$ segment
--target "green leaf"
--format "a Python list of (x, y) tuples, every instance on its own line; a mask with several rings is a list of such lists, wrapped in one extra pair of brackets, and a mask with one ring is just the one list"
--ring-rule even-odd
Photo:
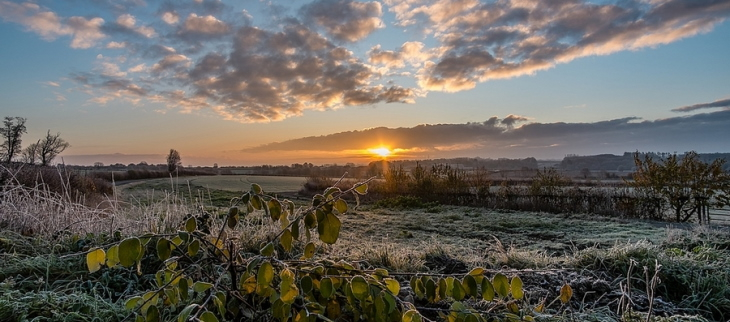
[(394, 279), (390, 278), (385, 278), (384, 281), (388, 290), (393, 294), (393, 295), (398, 296), (400, 289), (400, 285), (398, 281)]
[(187, 252), (190, 257), (192, 257), (196, 256), (199, 251), (200, 247), (200, 243), (198, 239), (196, 239), (189, 243), (187, 248)]
[(482, 280), (481, 286), (482, 290), (482, 299), (486, 301), (492, 301), (494, 300), (495, 292), (494, 288), (492, 284), (487, 277)]
[(312, 278), (308, 275), (304, 275), (300, 280), (300, 283), (302, 291), (302, 292), (306, 294), (311, 292), (313, 288), (313, 282)]
[(320, 293), (322, 297), (326, 299), (331, 297), (334, 292), (333, 284), (331, 279), (328, 277), (324, 278), (320, 281)]
[(221, 316), (225, 316), (226, 311), (226, 305), (225, 307), (226, 299), (226, 295), (223, 291), (218, 291), (213, 298), (215, 306), (217, 307), (218, 311)]
[(262, 208), (263, 202), (259, 195), (255, 195), (251, 198), (250, 202), (254, 209), (259, 210), (263, 209)]
[(422, 321), (421, 316), (415, 309), (412, 309), (405, 312), (402, 317), (402, 322), (420, 322)]
[(335, 187), (328, 187), (330, 188), (326, 188), (323, 194), (327, 199), (327, 200), (331, 200), (330, 196), (337, 192), (341, 192), (341, 190), (339, 188)]
[(291, 251), (292, 247), (293, 239), (291, 231), (287, 229), (283, 231), (282, 235), (280, 238), (280, 242), (282, 246), (287, 252)]
[(356, 276), (351, 280), (350, 285), (354, 296), (361, 301), (363, 301), (368, 297), (369, 293), (369, 285), (365, 279), (361, 276)]
[(274, 277), (274, 273), (273, 266), (268, 262), (263, 262), (258, 270), (257, 277), (257, 285), (261, 287), (268, 286), (272, 282)]
[(437, 286), (433, 279), (430, 278), (426, 281), (425, 286), (425, 293), (426, 297), (429, 302), (433, 303), (436, 301), (437, 295)]
[(178, 322), (187, 322), (189, 318), (189, 317), (193, 310), (199, 307), (199, 305), (194, 303), (193, 303), (184, 308), (178, 316), (177, 319)]
[(341, 222), (335, 215), (331, 213), (327, 213), (322, 221), (318, 222), (318, 231), (320, 240), (328, 244), (334, 244), (338, 238), (341, 226)]
[(316, 249), (314, 243), (310, 242), (306, 244), (304, 252), (304, 258), (308, 259), (313, 257)]
[(260, 251), (260, 254), (264, 256), (272, 256), (272, 255), (274, 252), (274, 246), (272, 242), (268, 242)]
[(560, 294), (560, 299), (563, 304), (565, 304), (569, 302), (573, 295), (573, 291), (570, 285), (566, 284), (561, 287)]
[(145, 321), (148, 322), (158, 322), (160, 319), (159, 309), (155, 306), (151, 306), (147, 309)]
[(447, 289), (448, 289), (446, 280), (442, 278), (443, 279), (439, 279), (439, 284), (438, 288), (439, 298), (443, 300), (444, 299), (446, 299), (447, 295)]
[(497, 273), (494, 277), (492, 282), (495, 290), (497, 294), (501, 297), (499, 298), (504, 298), (508, 296), (509, 290), (509, 284), (508, 280), (506, 276), (500, 273)]
[(106, 253), (106, 265), (111, 268), (119, 264), (118, 249), (118, 245), (114, 245), (109, 248)]
[(218, 322), (219, 320), (217, 318), (213, 313), (209, 311), (205, 311), (199, 318), (201, 322)]
[(304, 220), (305, 227), (310, 229), (315, 227), (317, 224), (316, 216), (311, 212), (309, 212), (305, 215)]
[(348, 206), (345, 200), (341, 199), (337, 199), (334, 204), (334, 208), (338, 211), (339, 214), (344, 214), (347, 212), (348, 208)]
[(279, 201), (275, 199), (272, 199), (268, 201), (268, 203), (269, 213), (273, 221), (276, 221), (280, 219), (282, 213), (282, 209), (281, 205)]
[(524, 296), (523, 287), (523, 283), (521, 279), (517, 276), (516, 276), (511, 279), (510, 285), (512, 296), (515, 299), (522, 299)]
[(171, 253), (171, 248), (170, 241), (164, 238), (160, 238), (158, 241), (156, 246), (158, 258), (163, 261), (167, 260), (170, 257)]
[(255, 194), (260, 194), (264, 191), (263, 190), (259, 184), (253, 183), (251, 186), (250, 190)]
[(136, 297), (129, 298), (129, 299), (125, 301), (125, 308), (128, 310), (133, 310), (137, 305), (143, 298), (140, 296), (134, 296)]
[(101, 266), (106, 262), (106, 254), (103, 249), (96, 248), (88, 253), (87, 252), (86, 261), (87, 267), (90, 273), (93, 273), (100, 270)]
[(175, 244), (178, 246), (180, 245), (184, 242), (188, 242), (190, 235), (188, 232), (184, 231), (178, 231), (178, 237), (180, 240), (180, 242)]
[(187, 219), (185, 223), (185, 231), (188, 231), (186, 232), (191, 233), (197, 229), (197, 223), (195, 218), (193, 217), (191, 217)]
[(471, 275), (468, 275), (464, 277), (463, 281), (463, 285), (467, 295), (474, 297), (477, 297), (478, 289), (477, 291), (477, 286), (475, 278)]
[(393, 313), (397, 306), (396, 301), (394, 296), (383, 291), (380, 294), (383, 298), (387, 307), (387, 312), (388, 314)]
[(465, 298), (466, 294), (466, 291), (464, 287), (461, 282), (457, 279), (453, 280), (453, 284), (452, 297), (457, 301), (461, 301)]
[(299, 220), (295, 220), (292, 224), (291, 229), (291, 233), (294, 240), (299, 240), (300, 233), (299, 230)]
[(170, 303), (174, 306), (178, 304), (180, 299), (179, 290), (179, 289), (175, 287), (171, 287), (169, 288), (165, 288), (164, 291), (165, 294)]
[(364, 183), (356, 187), (355, 188), (355, 192), (356, 192), (361, 195), (362, 195), (366, 194), (368, 190), (368, 186), (367, 183)]
[[(236, 214), (234, 215), (229, 215), (226, 220), (226, 225), (227, 223), (228, 228), (233, 229), (236, 227), (239, 221), (239, 216), (236, 210)], [(234, 207), (230, 209), (239, 209), (236, 207)]]
[(211, 288), (214, 286), (212, 283), (202, 282), (198, 281), (193, 284), (193, 290), (198, 293), (202, 293)]
[(389, 276), (389, 274), (388, 270), (381, 268), (376, 268), (374, 271), (374, 272), (373, 276), (378, 279)]
[(188, 280), (185, 278), (181, 278), (178, 283), (178, 285), (180, 296), (182, 300), (187, 300), (188, 296), (189, 289)]
[(143, 252), (141, 244), (139, 238), (134, 237), (123, 240), (119, 245), (118, 250), (118, 255), (120, 264), (125, 267), (130, 267), (134, 265), (142, 256)]

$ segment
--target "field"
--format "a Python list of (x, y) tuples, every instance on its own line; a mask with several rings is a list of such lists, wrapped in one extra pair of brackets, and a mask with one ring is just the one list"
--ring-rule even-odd
[(207, 205), (218, 206), (227, 206), (232, 198), (240, 196), (241, 192), (248, 191), (253, 183), (266, 187), (266, 191), (272, 193), (290, 193), (299, 191), (306, 180), (305, 178), (297, 177), (260, 176), (244, 175), (228, 175), (226, 176), (205, 176), (142, 180), (138, 181), (123, 182), (117, 186), (123, 198), (129, 201), (149, 203), (164, 197), (172, 191), (177, 191), (181, 197), (191, 200), (198, 200)]
[[(542, 313), (528, 313), (535, 319), (545, 321), (646, 321), (648, 312), (652, 311), (651, 321), (724, 321), (730, 318), (730, 233), (726, 229), (686, 224), (677, 226), (665, 223), (602, 217), (589, 214), (555, 214), (493, 210), (486, 208), (446, 206), (401, 198), (392, 198), (356, 207), (349, 199), (350, 211), (340, 217), (342, 226), (336, 245), (317, 244), (315, 259), (336, 262), (343, 260), (367, 268), (385, 268), (395, 276), (417, 273), (426, 276), (460, 276), (477, 267), (512, 277), (518, 276), (524, 281), (525, 307), (535, 307), (541, 302), (547, 306)], [(180, 178), (172, 183), (167, 178), (122, 184), (119, 198), (127, 201), (116, 208), (90, 209), (39, 191), (10, 190), (3, 195), (0, 208), (0, 321), (67, 321), (94, 320), (115, 321), (130, 317), (130, 312), (123, 307), (126, 299), (150, 290), (157, 263), (140, 275), (133, 269), (106, 269), (89, 274), (84, 259), (85, 251), (97, 246), (106, 247), (124, 237), (150, 231), (162, 233), (181, 229), (180, 223), (190, 214), (198, 212), (202, 204), (213, 216), (213, 229), (220, 226), (215, 219), (227, 212), (226, 203), (249, 188), (252, 180), (271, 193), (296, 191), (302, 178), (232, 176), (224, 177)], [(254, 259), (261, 249), (281, 228), (280, 222), (273, 222), (261, 211), (242, 217), (237, 229), (228, 233), (237, 242), (241, 253)], [(441, 320), (435, 312), (442, 309), (448, 313), (451, 300), (429, 303), (416, 297), (406, 278), (401, 280), (400, 301), (411, 301), (422, 311), (426, 320)], [(573, 299), (565, 305), (552, 301), (560, 296), (561, 286), (568, 284), (573, 290)], [(481, 301), (464, 301), (472, 307), (485, 312), (495, 310)], [(660, 277), (662, 283), (648, 288), (652, 276)], [(177, 312), (162, 312), (164, 320), (174, 319)], [(302, 252), (303, 243), (295, 241), (293, 253)], [(634, 290), (623, 289), (628, 280), (633, 282)], [(298, 198), (297, 207), (309, 205), (303, 198)], [(496, 315), (501, 320), (509, 320), (508, 316)], [(116, 230), (123, 236), (112, 236)], [(631, 305), (622, 304), (629, 298)]]

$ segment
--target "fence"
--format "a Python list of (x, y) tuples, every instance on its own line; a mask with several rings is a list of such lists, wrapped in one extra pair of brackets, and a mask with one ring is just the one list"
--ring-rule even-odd
[(709, 208), (709, 219), (710, 223), (714, 224), (725, 225), (730, 225), (730, 207), (723, 208)]

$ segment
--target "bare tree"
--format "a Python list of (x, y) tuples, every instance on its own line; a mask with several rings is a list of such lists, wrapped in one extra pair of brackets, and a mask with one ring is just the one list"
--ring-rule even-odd
[(27, 130), (25, 125), (26, 119), (21, 117), (5, 117), (3, 123), (2, 133), (3, 140), (1, 148), (2, 148), (2, 162), (10, 163), (13, 159), (21, 150), (22, 134), (27, 133)]
[(170, 151), (167, 157), (167, 161), (168, 171), (171, 172), (175, 171), (181, 164), (181, 159), (180, 155), (178, 151), (174, 149), (170, 149)]
[(39, 141), (28, 146), (22, 151), (22, 156), (23, 162), (32, 165), (36, 163), (39, 154), (40, 140)]
[(61, 138), (60, 137), (60, 133), (56, 133), (55, 135), (51, 135), (49, 130), (46, 137), (38, 142), (39, 146), (37, 151), (39, 160), (41, 165), (44, 166), (50, 165), (51, 162), (62, 152), (70, 146), (68, 142)]

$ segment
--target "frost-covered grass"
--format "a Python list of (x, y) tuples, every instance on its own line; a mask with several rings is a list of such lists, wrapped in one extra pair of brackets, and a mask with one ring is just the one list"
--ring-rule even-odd
[[(505, 211), (429, 204), (418, 207), (362, 206), (341, 217), (343, 225), (338, 243), (331, 246), (319, 245), (317, 256), (338, 260), (359, 261), (364, 265), (386, 268), (393, 272), (456, 273), (478, 266), (520, 274), (533, 301), (552, 300), (563, 282), (570, 284), (576, 292), (571, 310), (550, 319), (596, 321), (645, 320), (647, 311), (646, 273), (652, 276), (660, 264), (655, 313), (672, 316), (665, 321), (684, 321), (727, 320), (730, 309), (730, 235), (729, 231), (699, 226), (668, 228), (656, 223), (600, 217), (588, 214), (568, 215)], [(1, 188), (0, 205), (0, 320), (5, 321), (95, 321), (115, 321), (124, 318), (123, 300), (149, 287), (151, 277), (127, 270), (104, 270), (91, 274), (87, 273), (82, 253), (93, 245), (107, 245), (122, 237), (152, 231), (157, 233), (174, 232), (185, 216), (208, 211), (215, 226), (219, 212), (201, 198), (184, 198), (174, 193), (122, 195), (91, 208), (62, 196), (41, 190), (10, 186)], [(228, 234), (239, 242), (243, 252), (256, 253), (280, 228), (261, 213), (245, 216), (237, 231)], [(633, 310), (618, 312), (618, 302), (625, 293), (621, 289), (628, 279), (632, 281)]]

